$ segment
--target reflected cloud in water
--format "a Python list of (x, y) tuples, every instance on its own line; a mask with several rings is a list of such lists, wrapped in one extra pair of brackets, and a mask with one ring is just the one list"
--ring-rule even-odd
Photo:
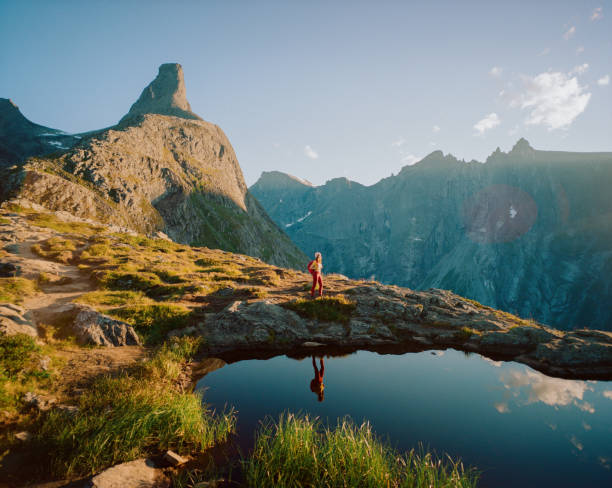
[(497, 411), (502, 414), (505, 413), (509, 413), (510, 411), (507, 402), (502, 402), (498, 403), (494, 403), (496, 404), (494, 405)]
[(603, 392), (603, 396), (611, 400), (612, 400), (612, 390), (606, 390)]
[(584, 448), (583, 444), (576, 438), (577, 437), (573, 435), (570, 437), (570, 441), (574, 446), (574, 447), (580, 451), (582, 451)]
[(547, 405), (556, 407), (563, 406), (567, 406), (572, 404), (584, 411), (591, 413), (595, 412), (594, 407), (589, 403), (582, 400), (586, 391), (592, 391), (593, 387), (581, 380), (569, 380), (549, 377), (536, 371), (529, 370), (519, 371), (514, 370), (508, 372), (500, 377), (500, 380), (507, 389), (511, 390), (513, 395), (517, 397), (523, 392), (527, 394), (526, 404), (541, 402)]

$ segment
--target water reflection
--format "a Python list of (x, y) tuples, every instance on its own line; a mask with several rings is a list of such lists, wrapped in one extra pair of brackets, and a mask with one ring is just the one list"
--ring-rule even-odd
[(320, 358), (320, 369), (317, 368), (316, 361), (314, 356), (312, 356), (312, 363), (314, 371), (314, 378), (310, 381), (310, 387), (311, 391), (315, 393), (318, 397), (318, 401), (321, 402), (324, 400), (324, 390), (325, 386), (323, 380), (325, 370), (324, 361), (323, 357)]
[[(569, 380), (549, 377), (521, 364), (488, 360), (475, 353), (467, 358), (462, 352), (449, 349), (445, 352), (429, 351), (399, 355), (383, 355), (362, 351), (343, 357), (311, 355), (296, 360), (286, 357), (277, 357), (267, 360), (248, 360), (232, 363), (207, 375), (199, 383), (199, 388), (206, 388), (205, 401), (218, 409), (229, 403), (239, 411), (238, 426), (242, 449), (247, 449), (254, 443), (253, 433), (266, 414), (276, 418), (283, 411), (303, 412), (330, 421), (348, 415), (358, 422), (369, 419), (381, 437), (387, 437), (401, 450), (408, 450), (423, 443), (438, 451), (461, 457), (465, 465), (475, 465), (484, 471), (481, 486), (500, 488), (612, 486), (612, 382)], [(333, 394), (324, 399), (325, 386), (332, 389)], [(331, 367), (334, 374), (324, 377), (326, 367)], [(309, 389), (305, 388), (304, 381), (310, 381)]]
[[(549, 377), (543, 374), (533, 370), (528, 370), (522, 371), (512, 370), (504, 373), (500, 378), (505, 388), (511, 391), (514, 397), (518, 397), (524, 391), (528, 395), (525, 404), (529, 404), (540, 402), (550, 406), (566, 406), (572, 404), (584, 411), (591, 413), (596, 412), (590, 403), (583, 401), (585, 391), (592, 391), (593, 387), (581, 380), (571, 380)], [(507, 411), (507, 405), (500, 410)], [(496, 403), (496, 409), (499, 410)]]

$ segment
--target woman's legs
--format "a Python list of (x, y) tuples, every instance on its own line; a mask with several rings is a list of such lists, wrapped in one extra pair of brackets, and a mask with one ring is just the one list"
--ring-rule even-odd
[(319, 289), (319, 296), (323, 296), (322, 295), (323, 288), (322, 277), (320, 273), (313, 273), (313, 282), (311, 290), (311, 296), (314, 297), (315, 290), (318, 283)]
[(320, 274), (318, 273), (314, 273), (312, 274), (313, 280), (313, 282), (311, 290), (311, 296), (314, 297), (315, 287), (316, 289), (318, 278), (320, 278)]

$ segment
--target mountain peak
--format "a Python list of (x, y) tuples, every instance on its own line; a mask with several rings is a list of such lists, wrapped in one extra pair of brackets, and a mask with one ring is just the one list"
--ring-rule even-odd
[(4, 111), (5, 110), (15, 110), (19, 111), (19, 109), (17, 105), (10, 99), (4, 98), (0, 98), (0, 109)]
[(527, 156), (531, 156), (535, 151), (528, 141), (524, 138), (520, 138), (513, 147), (509, 154), (514, 155)]
[(434, 166), (451, 164), (460, 162), (450, 153), (445, 156), (441, 150), (435, 150), (413, 166)]
[(128, 113), (121, 119), (120, 123), (136, 115), (149, 114), (157, 114), (175, 116), (190, 119), (203, 120), (191, 111), (191, 108), (186, 96), (183, 71), (181, 65), (176, 63), (167, 63), (161, 65), (156, 77), (143, 91), (137, 101), (133, 104)]

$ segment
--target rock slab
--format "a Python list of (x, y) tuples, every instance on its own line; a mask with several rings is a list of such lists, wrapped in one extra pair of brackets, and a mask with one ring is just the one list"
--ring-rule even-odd
[(117, 465), (110, 468), (93, 477), (91, 481), (91, 488), (170, 488), (170, 482), (160, 469), (156, 468), (153, 462), (147, 459), (141, 459)]
[(140, 340), (133, 328), (130, 324), (113, 318), (96, 311), (90, 307), (84, 306), (79, 306), (72, 328), (80, 344), (98, 345), (110, 347), (114, 346), (135, 345), (141, 345)]

